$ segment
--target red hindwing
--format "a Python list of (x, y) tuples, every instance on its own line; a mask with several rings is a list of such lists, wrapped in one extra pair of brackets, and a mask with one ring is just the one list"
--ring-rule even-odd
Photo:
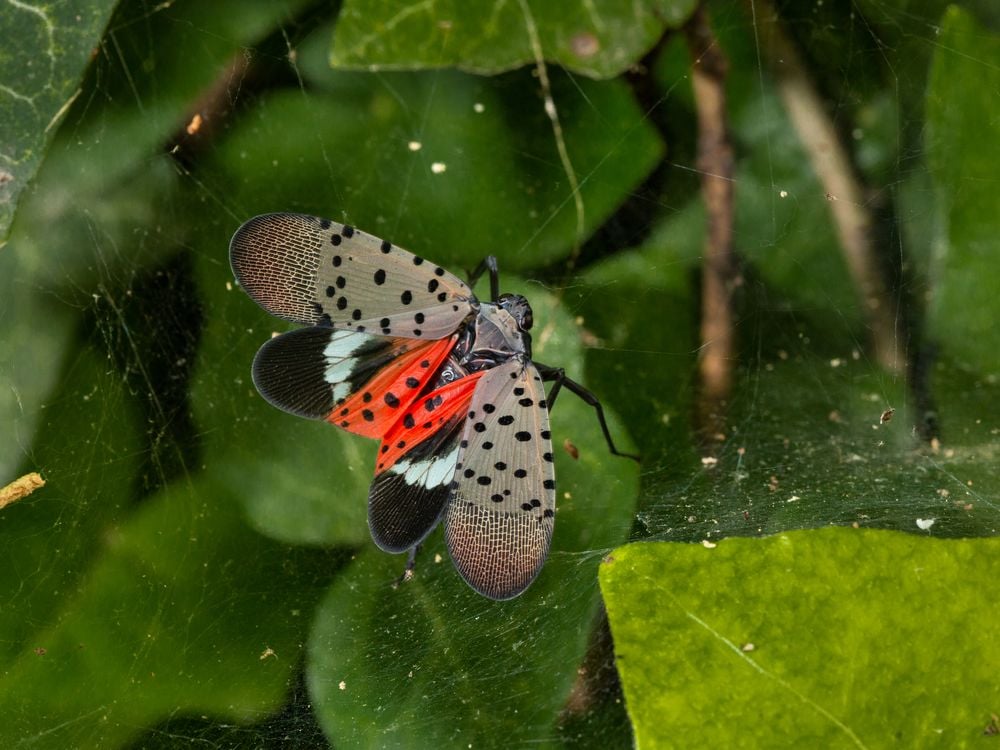
[(420, 342), (411, 340), (406, 342), (410, 346), (385, 366), (359, 389), (334, 406), (326, 420), (350, 432), (370, 438), (381, 438), (403, 419), (404, 413), (420, 393), (454, 347), (458, 336), (452, 336), (445, 339)]
[(400, 458), (458, 416), (463, 418), (471, 402), (477, 383), (485, 371), (480, 371), (458, 379), (431, 392), (414, 402), (399, 416), (398, 420), (384, 434), (376, 469), (376, 476), (389, 468)]

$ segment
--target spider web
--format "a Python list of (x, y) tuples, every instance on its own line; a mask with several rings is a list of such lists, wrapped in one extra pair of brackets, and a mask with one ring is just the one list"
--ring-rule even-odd
[[(894, 314), (892, 341), (909, 363), (893, 373), (876, 362), (865, 312), (837, 240), (828, 195), (789, 117), (760, 33), (770, 20), (757, 5), (718, 3), (710, 20), (730, 64), (728, 106), (735, 155), (735, 246), (743, 263), (735, 280), (733, 385), (721, 434), (698, 433), (699, 276), (704, 234), (689, 53), (680, 34), (669, 39), (651, 68), (599, 83), (549, 62), (486, 77), (444, 69), (410, 72), (331, 72), (327, 60), (336, 14), (323, 4), (132, 2), (118, 8), (32, 189), (24, 196), (2, 257), (3, 479), (40, 470), (48, 486), (0, 510), (4, 554), (0, 638), (5, 667), (0, 682), (7, 746), (480, 746), (631, 746), (595, 573), (602, 558), (630, 539), (706, 542), (836, 524), (951, 536), (995, 535), (1000, 518), (996, 480), (996, 370), (978, 371), (940, 341), (944, 356), (931, 360), (925, 297), (938, 272), (936, 190), (925, 160), (923, 95), (943, 9), (871, 1), (784, 8), (783, 19), (866, 187)], [(248, 372), (253, 353), (282, 324), (265, 316), (232, 284), (227, 238), (244, 219), (270, 210), (304, 211), (353, 224), (459, 271), (497, 254), (503, 290), (523, 292), (535, 306), (535, 357), (587, 384), (610, 411), (614, 439), (642, 451), (642, 468), (608, 455), (591, 408), (564, 393), (552, 418), (559, 490), (555, 546), (540, 580), (519, 600), (498, 605), (478, 597), (456, 579), (437, 531), (420, 555), (415, 581), (393, 588), (405, 560), (374, 550), (365, 525), (365, 501), (376, 444), (278, 413), (255, 396)]]

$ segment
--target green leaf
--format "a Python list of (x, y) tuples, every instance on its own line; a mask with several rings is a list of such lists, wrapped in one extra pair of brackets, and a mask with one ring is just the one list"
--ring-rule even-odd
[(6, 239), (19, 198), (34, 176), (45, 153), (47, 144), (69, 107), (81, 92), (79, 84), (115, 4), (114, 0), (90, 0), (82, 3), (55, 3), (37, 4), (7, 1), (0, 9), (0, 27), (3, 31), (4, 43), (0, 49), (0, 119), (4, 124), (4, 136), (0, 154), (0, 248)]
[[(219, 74), (221, 65), (244, 59), (240, 48), (268, 32), (277, 21), (290, 15), (304, 0), (283, 3), (230, 1), (213, 3), (183, 2), (160, 4), (150, 13), (146, 5), (126, 3), (117, 10), (93, 68), (82, 84), (60, 130), (38, 167), (49, 134), (42, 132), (54, 109), (39, 124), (3, 115), (5, 106), (26, 106), (13, 93), (22, 80), (43, 84), (23, 72), (33, 66), (17, 60), (18, 46), (0, 48), (0, 120), (36, 128), (36, 142), (22, 179), (4, 184), (5, 154), (0, 154), (0, 241), (5, 237), (15, 201), (27, 180), (38, 170), (37, 178), (22, 197), (8, 246), (0, 256), (0, 315), (10, 334), (0, 338), (0, 476), (12, 474), (30, 442), (39, 414), (34, 406), (47, 397), (71, 344), (70, 337), (91, 299), (114, 297), (144, 265), (161, 262), (183, 244), (190, 227), (158, 213), (176, 189), (177, 168), (161, 150), (192, 108), (192, 99)], [(58, 55), (83, 54), (80, 71), (99, 40), (86, 41), (87, 28), (95, 35), (107, 21), (96, 22), (101, 3), (37, 8), (24, 4), (0, 5), (0, 27), (12, 29), (33, 19), (45, 39), (51, 26)], [(39, 50), (51, 50), (47, 41), (27, 33), (10, 37), (25, 42), (34, 62)], [(51, 68), (52, 76), (65, 75), (69, 57)], [(37, 117), (51, 94), (48, 89), (38, 94)], [(4, 190), (10, 186), (16, 191), (8, 204)], [(9, 325), (12, 314), (25, 324)], [(18, 78), (17, 85), (6, 81), (7, 74)], [(44, 320), (44, 327), (27, 324)], [(238, 13), (241, 24), (231, 24)]]
[(532, 0), (496, 3), (479, 1), (427, 0), (406, 2), (346, 0), (336, 27), (330, 60), (334, 67), (371, 70), (390, 70), (453, 67), (480, 74), (497, 73), (537, 61), (532, 39), (536, 37), (543, 57), (573, 71), (601, 79), (625, 72), (653, 46), (666, 30), (682, 26), (695, 7), (695, 0), (645, 0), (627, 4), (609, 0), (575, 0), (569, 3), (549, 3)]
[(131, 518), (105, 530), (103, 554), (78, 587), (62, 594), (63, 609), (47, 628), (38, 628), (0, 678), (0, 710), (7, 719), (0, 728), (2, 745), (12, 746), (26, 738), (43, 736), (52, 747), (121, 746), (146, 726), (186, 711), (245, 723), (279, 707), (298, 659), (316, 600), (326, 580), (319, 555), (276, 545), (242, 525), (227, 487), (207, 479), (178, 482), (147, 501)]
[(1000, 90), (1000, 37), (977, 25), (970, 15), (953, 5), (942, 18), (939, 42), (935, 47), (927, 96), (927, 150), (937, 192), (938, 241), (935, 250), (932, 293), (928, 313), (929, 331), (946, 345), (948, 352), (962, 363), (982, 373), (996, 377), (1000, 372), (1000, 329), (996, 324), (1000, 311), (996, 290), (1000, 284), (1000, 268), (996, 256), (996, 239), (1000, 234), (1000, 215), (997, 211), (996, 171), (1000, 162), (1000, 102), (997, 97), (983, 94)]
[(617, 662), (638, 748), (674, 746), (682, 736), (684, 745), (712, 747), (752, 746), (881, 747), (971, 747), (979, 744), (1000, 700), (996, 671), (1000, 658), (1000, 631), (992, 599), (985, 595), (1000, 575), (1000, 539), (938, 540), (885, 531), (828, 529), (784, 534), (764, 539), (728, 539), (709, 550), (698, 544), (638, 543), (614, 551), (601, 567), (600, 582), (613, 632)]
[[(318, 611), (310, 640), (307, 666), (310, 689), (321, 724), (334, 745), (393, 747), (517, 744), (540, 738), (555, 738), (555, 721), (577, 676), (599, 601), (594, 574), (603, 551), (626, 539), (639, 472), (629, 459), (609, 457), (591, 408), (565, 393), (552, 413), (558, 501), (553, 550), (538, 579), (521, 597), (509, 602), (492, 602), (471, 591), (452, 568), (439, 531), (433, 534), (418, 556), (415, 578), (394, 590), (392, 583), (400, 574), (405, 560), (369, 548), (339, 577)], [(549, 295), (529, 287), (538, 331), (534, 332), (538, 359), (564, 366), (574, 375), (581, 369), (581, 352), (574, 326)], [(579, 448), (580, 460), (573, 460), (561, 445), (568, 438)], [(615, 420), (610, 429), (624, 449), (625, 436)]]
[[(502, 255), (505, 269), (539, 266), (564, 257), (576, 241), (576, 215), (568, 180), (561, 166), (549, 122), (536, 95), (536, 83), (526, 72), (489, 80), (454, 72), (375, 75), (327, 72), (319, 82), (326, 91), (307, 98), (291, 90), (273, 94), (223, 143), (213, 166), (221, 173), (216, 188), (226, 190), (248, 219), (252, 214), (277, 209), (303, 211), (350, 223), (449, 266), (472, 269), (487, 253)], [(557, 105), (565, 117), (565, 142), (581, 185), (586, 235), (617, 208), (654, 166), (662, 151), (661, 142), (621, 82), (574, 81), (559, 74), (553, 80)]]
[[(64, 372), (52, 362), (53, 378), (61, 381), (55, 396), (41, 412), (36, 448), (30, 452), (29, 470), (40, 472), (48, 484), (0, 511), (3, 556), (0, 565), (0, 591), (5, 592), (0, 613), (0, 658), (6, 666), (18, 653), (44, 645), (37, 641), (39, 624), (50, 622), (69, 596), (80, 587), (90, 558), (104, 550), (118, 523), (127, 515), (136, 486), (141, 457), (134, 448), (142, 440), (135, 400), (120, 390), (117, 380), (94, 351), (83, 350)], [(17, 363), (30, 371), (45, 372), (41, 363)], [(63, 322), (50, 313), (38, 316), (57, 326)], [(11, 458), (26, 459), (16, 451)], [(25, 589), (25, 578), (33, 582)]]

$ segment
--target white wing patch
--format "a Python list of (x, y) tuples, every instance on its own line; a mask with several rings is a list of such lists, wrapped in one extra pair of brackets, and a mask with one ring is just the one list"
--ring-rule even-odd
[(452, 560), (469, 585), (481, 593), (495, 599), (511, 598), (525, 589), (537, 575), (547, 555), (553, 530), (555, 507), (555, 483), (548, 410), (541, 376), (531, 363), (518, 357), (487, 371), (477, 385), (460, 443), (461, 453), (446, 514), (446, 536)]
[(402, 459), (393, 464), (387, 471), (402, 475), (407, 484), (428, 489), (432, 489), (450, 482), (454, 475), (456, 465), (458, 460), (459, 449), (457, 445), (448, 455), (410, 462), (410, 460)]
[(403, 457), (386, 470), (376, 475), (369, 492), (368, 518), (370, 531), (376, 544), (385, 551), (398, 553), (410, 549), (420, 542), (439, 522), (451, 491), (451, 482), (459, 456), (458, 441), (462, 425), (455, 419), (427, 440), (419, 443)]

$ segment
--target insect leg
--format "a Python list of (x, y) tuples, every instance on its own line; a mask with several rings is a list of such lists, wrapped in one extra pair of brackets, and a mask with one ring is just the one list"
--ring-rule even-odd
[(403, 572), (393, 583), (393, 588), (398, 588), (398, 586), (409, 581), (414, 577), (414, 573), (416, 562), (416, 557), (422, 545), (418, 543), (412, 547), (409, 551), (406, 565)]
[(499, 290), (498, 267), (495, 256), (489, 255), (484, 258), (475, 270), (469, 275), (469, 286), (472, 288), (484, 272), (489, 272), (490, 284), (490, 301), (495, 302), (499, 299)]
[(611, 436), (600, 401), (594, 394), (579, 383), (566, 376), (564, 369), (551, 367), (533, 361), (544, 381), (555, 383), (547, 396), (547, 405), (550, 412), (560, 391), (564, 387), (590, 406), (594, 407), (603, 433), (610, 451), (614, 455), (630, 458), (638, 462), (640, 458), (638, 455), (622, 452), (617, 449)]

